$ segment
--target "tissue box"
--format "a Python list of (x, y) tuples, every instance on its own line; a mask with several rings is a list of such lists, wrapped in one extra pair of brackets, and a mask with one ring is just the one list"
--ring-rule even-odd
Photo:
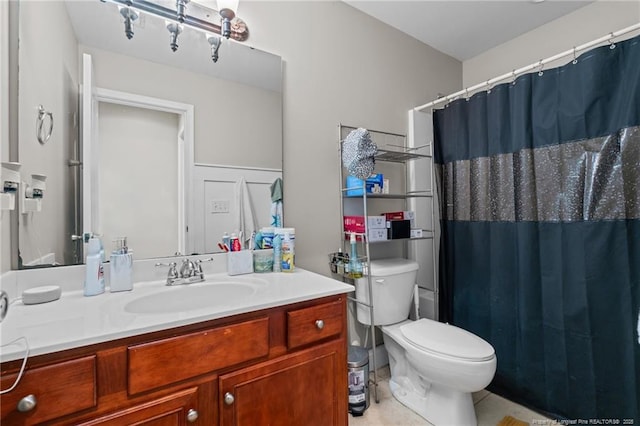
[(227, 254), (227, 271), (228, 275), (237, 275), (251, 273), (253, 272), (253, 254), (251, 250), (241, 250), (243, 251), (229, 252)]
[(411, 220), (411, 228), (415, 228), (415, 211), (398, 211), (396, 212), (389, 212), (383, 214), (387, 221), (396, 220)]
[[(346, 179), (346, 187), (351, 189), (347, 189), (346, 194), (349, 197), (362, 196), (363, 194), (362, 188), (363, 182), (362, 180), (353, 176), (349, 175)], [(366, 179), (366, 189), (367, 193), (373, 193), (376, 186), (377, 185), (379, 189), (378, 192), (382, 192), (384, 180), (382, 174), (373, 174)]]
[[(365, 221), (364, 216), (344, 216), (343, 221), (343, 228), (345, 232), (365, 233)], [(386, 221), (384, 216), (367, 216), (367, 227), (369, 230), (374, 229), (386, 229)]]
[(388, 238), (387, 231), (388, 230), (384, 228), (382, 229), (369, 229), (369, 242), (386, 241)]

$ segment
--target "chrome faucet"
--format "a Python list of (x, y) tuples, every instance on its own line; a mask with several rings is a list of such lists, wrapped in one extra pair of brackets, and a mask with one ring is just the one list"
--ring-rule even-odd
[(207, 261), (213, 261), (213, 258), (202, 260), (197, 260), (194, 262), (187, 258), (183, 259), (179, 272), (178, 270), (176, 262), (164, 263), (156, 263), (155, 266), (169, 266), (166, 283), (167, 286), (181, 285), (201, 282), (205, 280), (201, 263)]

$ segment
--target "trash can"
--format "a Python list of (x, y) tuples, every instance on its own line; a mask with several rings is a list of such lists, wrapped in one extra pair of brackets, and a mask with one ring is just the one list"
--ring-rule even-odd
[(356, 346), (349, 346), (348, 353), (348, 384), (349, 412), (354, 416), (361, 416), (369, 406), (369, 357), (368, 350), (364, 348)]

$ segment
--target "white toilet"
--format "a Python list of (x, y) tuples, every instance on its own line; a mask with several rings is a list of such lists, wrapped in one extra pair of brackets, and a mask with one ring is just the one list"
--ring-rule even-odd
[[(427, 319), (415, 321), (408, 320), (418, 267), (416, 262), (404, 259), (384, 259), (370, 262), (371, 269), (374, 313), (374, 324), (382, 326), (384, 344), (388, 353), (391, 372), (390, 387), (394, 397), (434, 425), (477, 425), (471, 393), (481, 390), (491, 382), (496, 370), (496, 357), (493, 347), (481, 338), (461, 328)], [(356, 281), (356, 299), (368, 302), (367, 278)], [(357, 311), (358, 321), (367, 325), (371, 323), (368, 307), (358, 304)]]

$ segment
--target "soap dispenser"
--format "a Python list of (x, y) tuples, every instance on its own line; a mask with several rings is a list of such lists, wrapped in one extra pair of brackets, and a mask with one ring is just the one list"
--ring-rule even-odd
[(132, 253), (127, 246), (127, 242), (126, 237), (121, 237), (114, 240), (114, 249), (110, 257), (110, 292), (129, 291), (133, 289), (132, 271), (133, 267)]
[(90, 237), (88, 243), (85, 270), (84, 295), (87, 296), (92, 296), (104, 293), (105, 289), (104, 274), (103, 264), (100, 253), (101, 242), (98, 238)]

